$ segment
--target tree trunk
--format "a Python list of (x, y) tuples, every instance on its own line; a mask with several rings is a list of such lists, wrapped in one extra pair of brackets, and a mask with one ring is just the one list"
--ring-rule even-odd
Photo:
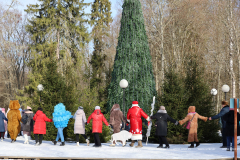
[(59, 60), (59, 51), (60, 41), (60, 37), (59, 30), (57, 30), (57, 51), (56, 52), (57, 60)]

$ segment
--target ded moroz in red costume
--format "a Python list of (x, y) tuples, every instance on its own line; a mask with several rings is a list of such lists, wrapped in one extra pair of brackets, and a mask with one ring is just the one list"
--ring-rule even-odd
[(130, 123), (130, 128), (129, 132), (133, 133), (132, 134), (132, 138), (130, 139), (135, 140), (142, 140), (142, 121), (141, 117), (143, 117), (148, 121), (150, 120), (149, 116), (138, 106), (138, 101), (133, 101), (132, 103), (132, 107), (128, 110), (127, 117), (127, 119)]

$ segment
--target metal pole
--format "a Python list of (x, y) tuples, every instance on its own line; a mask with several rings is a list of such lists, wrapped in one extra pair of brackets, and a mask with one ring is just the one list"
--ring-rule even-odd
[(225, 102), (226, 100), (226, 92), (224, 92), (225, 94)]
[(234, 160), (237, 160), (237, 100), (235, 97), (234, 102)]
[[(123, 114), (125, 117), (125, 88), (123, 88)], [(125, 123), (123, 123), (123, 128), (125, 131)]]

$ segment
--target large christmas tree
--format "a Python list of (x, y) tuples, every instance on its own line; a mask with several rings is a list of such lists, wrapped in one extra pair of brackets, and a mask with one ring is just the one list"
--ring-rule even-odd
[(150, 107), (152, 102), (153, 96), (156, 96), (155, 81), (152, 69), (152, 65), (149, 47), (148, 42), (148, 38), (146, 34), (144, 23), (144, 19), (141, 8), (141, 4), (139, 0), (125, 0), (123, 5), (123, 9), (121, 23), (120, 33), (118, 39), (118, 43), (116, 55), (114, 63), (114, 68), (112, 74), (112, 79), (108, 91), (108, 110), (116, 103), (120, 104), (121, 108), (123, 107), (123, 90), (120, 88), (119, 83), (122, 79), (126, 79), (129, 84), (125, 91), (125, 111), (131, 107), (131, 102), (135, 100), (139, 101), (139, 106), (145, 110), (148, 114), (150, 111)]

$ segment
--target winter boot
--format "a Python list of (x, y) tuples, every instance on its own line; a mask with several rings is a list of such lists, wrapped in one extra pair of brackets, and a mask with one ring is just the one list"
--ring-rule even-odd
[(138, 146), (136, 146), (136, 148), (140, 148), (143, 147), (142, 142), (143, 141), (138, 141)]
[(229, 149), (228, 147), (226, 151), (230, 151), (230, 147)]
[(12, 139), (11, 143), (14, 143), (15, 141), (16, 140)]
[(57, 141), (53, 140), (52, 142), (55, 146), (57, 143)]
[(131, 142), (131, 144), (128, 144), (132, 147), (133, 147), (135, 142), (133, 139)]
[(156, 148), (163, 148), (163, 145), (161, 144)]
[(79, 142), (78, 143), (77, 141), (76, 146), (79, 146)]
[(60, 146), (64, 146), (65, 144), (65, 142), (61, 142)]
[(165, 146), (165, 147), (162, 148), (170, 148), (170, 146), (168, 145)]
[(40, 145), (38, 141), (37, 143), (36, 141), (35, 146), (39, 146)]
[(27, 144), (28, 143), (28, 139), (27, 134), (24, 134), (24, 138), (25, 138), (24, 144)]
[(197, 147), (201, 144), (199, 142), (196, 142), (196, 147)]
[(89, 141), (90, 140), (86, 139), (87, 146), (89, 146)]
[(187, 148), (194, 148), (194, 142), (191, 142), (191, 145)]

